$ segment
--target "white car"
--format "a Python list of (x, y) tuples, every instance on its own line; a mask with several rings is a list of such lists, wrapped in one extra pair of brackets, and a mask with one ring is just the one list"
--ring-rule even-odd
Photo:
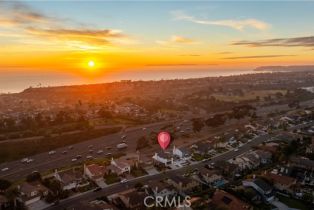
[(31, 159), (31, 158), (27, 160), (26, 163), (30, 163), (34, 161), (34, 159)]
[(56, 151), (49, 151), (49, 153), (47, 154), (51, 155), (56, 154)]
[(89, 155), (90, 156), (85, 157), (88, 159), (93, 159), (93, 157)]
[(129, 180), (126, 179), (123, 179), (119, 182), (121, 183), (125, 183)]
[(237, 148), (233, 150), (235, 151), (236, 152), (240, 149)]
[(26, 163), (28, 160), (28, 158), (23, 158), (21, 161), (21, 163)]
[(74, 158), (70, 161), (74, 162), (77, 161), (77, 160), (78, 159)]
[(4, 168), (0, 170), (3, 172), (8, 171), (10, 169), (8, 168)]
[(98, 149), (97, 154), (102, 154), (103, 152), (103, 150), (99, 150)]

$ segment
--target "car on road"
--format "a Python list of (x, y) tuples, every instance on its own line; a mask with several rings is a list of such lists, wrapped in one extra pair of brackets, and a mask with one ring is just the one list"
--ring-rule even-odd
[(67, 154), (67, 151), (66, 150), (61, 153), (63, 154)]
[(77, 159), (81, 159), (83, 157), (81, 155), (77, 155), (76, 158)]
[(101, 189), (102, 188), (98, 187), (92, 191), (95, 192), (101, 191)]
[(53, 150), (48, 152), (49, 155), (53, 155), (56, 154), (56, 151)]
[(107, 150), (111, 150), (112, 148), (109, 146), (106, 147)]
[(252, 142), (252, 139), (249, 139), (248, 142)]
[(103, 152), (103, 150), (99, 150), (98, 149), (97, 154), (102, 154)]
[(237, 148), (233, 150), (236, 152), (240, 150)]
[(93, 159), (93, 156), (89, 156), (91, 155), (87, 156), (86, 155), (86, 159)]
[(93, 153), (94, 150), (91, 149), (90, 148), (89, 153)]
[(2, 172), (8, 171), (10, 169), (6, 167), (6, 168), (1, 169)]
[(214, 167), (210, 164), (206, 164), (204, 167), (208, 169), (214, 169)]
[(29, 158), (26, 162), (26, 163), (30, 163), (34, 161), (34, 159)]
[(121, 144), (117, 144), (116, 148), (119, 149), (124, 149), (128, 147), (129, 146), (125, 143), (119, 143)]
[(75, 162), (78, 160), (75, 158), (74, 158), (70, 161)]
[(104, 155), (106, 156), (112, 156), (112, 153), (108, 153), (106, 154)]
[(94, 145), (89, 145), (88, 148), (92, 148), (93, 146)]
[(121, 183), (125, 183), (129, 180), (126, 179), (123, 179), (119, 182)]
[(21, 163), (27, 163), (28, 159), (29, 158), (23, 158), (21, 161)]

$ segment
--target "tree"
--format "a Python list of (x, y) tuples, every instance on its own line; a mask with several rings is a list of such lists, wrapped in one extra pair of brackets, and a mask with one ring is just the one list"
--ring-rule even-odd
[(201, 131), (204, 126), (204, 123), (202, 119), (198, 118), (194, 118), (193, 120), (192, 118), (193, 131), (194, 133), (199, 132)]
[(137, 143), (136, 150), (139, 150), (149, 146), (149, 141), (143, 136), (141, 137), (137, 140)]
[(41, 181), (42, 179), (41, 174), (38, 172), (34, 172), (32, 173), (28, 175), (27, 174), (26, 181), (28, 182)]
[(8, 189), (12, 184), (10, 181), (2, 179), (0, 179), (0, 192), (2, 192)]
[(10, 202), (13, 202), (13, 208), (11, 209), (16, 209), (17, 205), (17, 198), (19, 194), (18, 189), (16, 188), (10, 188), (6, 191), (5, 195)]
[(103, 107), (99, 110), (98, 115), (100, 116), (98, 117), (105, 118), (111, 118), (112, 116), (111, 112), (110, 112)]

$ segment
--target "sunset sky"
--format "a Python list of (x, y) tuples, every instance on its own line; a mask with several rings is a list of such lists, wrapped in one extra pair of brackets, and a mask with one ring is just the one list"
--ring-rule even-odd
[[(2, 2), (0, 4), (0, 77), (11, 72), (22, 72), (25, 76), (29, 72), (38, 72), (43, 73), (51, 71), (68, 73), (88, 77), (116, 71), (130, 71), (135, 69), (152, 70), (157, 68), (166, 70), (174, 68), (178, 70), (187, 68), (200, 69), (250, 69), (262, 65), (270, 65), (313, 64), (314, 52), (314, 2), (246, 2), (219, 2), (205, 1), (201, 2), (177, 1), (170, 2), (164, 1), (123, 1), (119, 2), (107, 1), (58, 1), (54, 2), (40, 1)], [(89, 65), (92, 60), (93, 66)]]

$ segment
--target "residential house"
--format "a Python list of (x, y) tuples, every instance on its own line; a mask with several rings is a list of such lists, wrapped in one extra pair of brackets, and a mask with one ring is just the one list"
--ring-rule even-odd
[(215, 167), (221, 171), (222, 175), (226, 176), (227, 177), (232, 178), (238, 176), (241, 171), (241, 169), (238, 165), (231, 163), (227, 161), (220, 161), (215, 164)]
[(194, 150), (195, 153), (202, 155), (207, 155), (212, 148), (211, 144), (207, 142), (198, 142), (194, 144), (190, 147)]
[(118, 208), (113, 205), (110, 204), (102, 200), (97, 200), (89, 201), (85, 200), (81, 200), (77, 202), (74, 202), (67, 207), (67, 209), (76, 210), (118, 210)]
[(288, 176), (275, 174), (271, 173), (268, 173), (266, 176), (266, 178), (271, 179), (273, 181), (274, 185), (274, 187), (281, 191), (292, 193), (293, 191), (291, 187), (296, 184), (296, 179)]
[(130, 173), (131, 171), (131, 166), (129, 162), (125, 160), (121, 160), (117, 159), (115, 161), (112, 157), (111, 161), (111, 165), (110, 169), (114, 171), (116, 174), (120, 175), (126, 173)]
[(223, 176), (219, 174), (220, 173), (216, 170), (210, 170), (205, 168), (201, 168), (200, 170), (200, 174), (199, 175), (201, 180), (205, 181), (208, 185), (209, 184), (214, 187), (218, 187), (216, 188), (223, 186), (228, 181), (224, 180)]
[(211, 199), (209, 209), (218, 209), (239, 210), (247, 210), (254, 209), (250, 205), (231, 194), (222, 190), (216, 190), (212, 198)]
[(188, 148), (184, 147), (175, 147), (174, 145), (173, 150), (173, 155), (177, 156), (181, 159), (188, 160), (191, 158), (191, 154)]
[(253, 169), (257, 168), (260, 164), (259, 156), (254, 152), (248, 152), (230, 160), (228, 161), (231, 163), (238, 165), (241, 171), (247, 169)]
[(272, 162), (272, 153), (268, 151), (260, 150), (256, 150), (255, 152), (258, 156), (260, 160), (260, 163), (264, 165), (267, 164), (268, 164)]
[(291, 162), (291, 166), (301, 168), (308, 170), (314, 170), (314, 161), (307, 158), (301, 157), (294, 157), (290, 159)]
[(164, 164), (166, 166), (172, 165), (173, 163), (173, 159), (172, 155), (168, 152), (161, 151), (156, 153), (155, 153), (153, 157), (154, 161), (158, 163)]
[(73, 169), (69, 170), (60, 172), (59, 173), (56, 169), (54, 175), (55, 179), (59, 181), (61, 183), (63, 190), (69, 190), (77, 188), (82, 181), (83, 179), (82, 174), (80, 170)]
[(144, 209), (144, 200), (146, 196), (146, 193), (142, 192), (138, 192), (136, 189), (132, 188), (122, 192), (120, 192), (109, 197), (111, 199), (113, 204), (114, 204), (120, 209), (140, 210)]
[(259, 149), (270, 152), (270, 153), (275, 154), (277, 153), (279, 149), (279, 145), (278, 143), (270, 142), (271, 143), (262, 144), (258, 146)]
[(90, 179), (96, 182), (102, 181), (105, 179), (103, 178), (106, 170), (104, 166), (102, 166), (95, 164), (88, 165), (84, 164), (84, 175), (88, 177)]
[(177, 193), (174, 187), (171, 185), (167, 183), (158, 181), (153, 181), (155, 182), (149, 183), (149, 187), (150, 188), (146, 189), (146, 193), (149, 194), (153, 195), (155, 197), (167, 197), (169, 198), (175, 196)]
[(37, 181), (33, 182), (25, 182), (20, 185), (17, 187), (20, 193), (20, 201), (24, 203), (27, 206), (38, 201), (43, 197), (47, 196), (49, 192), (49, 189), (47, 188), (39, 182)]
[(189, 178), (178, 175), (174, 175), (174, 176), (169, 177), (167, 181), (170, 185), (174, 186), (179, 192), (180, 193), (187, 193), (193, 191), (193, 189), (194, 189), (200, 186), (199, 182), (194, 179)]
[(255, 179), (251, 180), (246, 180), (242, 181), (243, 186), (247, 187), (251, 187), (261, 194), (266, 202), (270, 202), (274, 199), (273, 188), (267, 183), (264, 180), (260, 179)]

